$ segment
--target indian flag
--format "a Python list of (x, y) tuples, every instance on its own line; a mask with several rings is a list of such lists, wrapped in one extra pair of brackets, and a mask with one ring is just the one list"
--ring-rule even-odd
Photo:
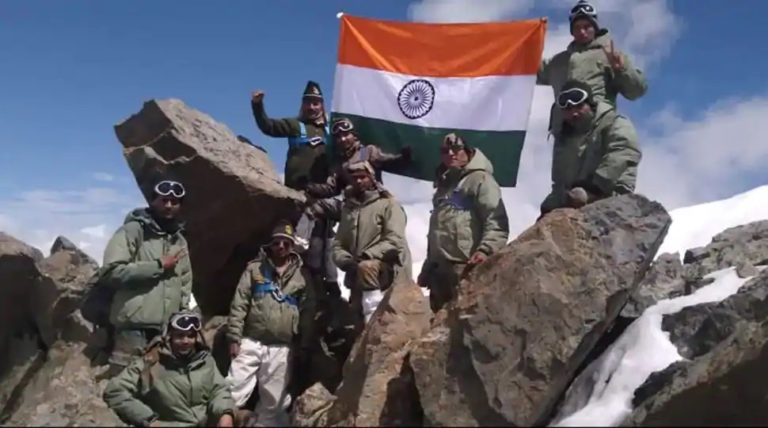
[(494, 173), (501, 186), (515, 186), (521, 151), (526, 133), (537, 73), (540, 64), (547, 22), (543, 19), (509, 22), (458, 24), (431, 24), (375, 20), (343, 15), (342, 19), (332, 105), (333, 116), (348, 116), (354, 123), (364, 144), (374, 144), (389, 152), (396, 152), (406, 145), (412, 148), (414, 161), (407, 170), (398, 172), (414, 178), (433, 180), (439, 161), (439, 146), (447, 132), (457, 132), (469, 145), (479, 148), (493, 163)]

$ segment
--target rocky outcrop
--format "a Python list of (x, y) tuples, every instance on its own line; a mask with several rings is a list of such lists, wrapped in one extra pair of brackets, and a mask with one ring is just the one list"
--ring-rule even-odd
[(167, 170), (182, 181), (188, 190), (183, 209), (194, 275), (194, 294), (204, 314), (226, 314), (239, 277), (248, 261), (254, 258), (276, 220), (293, 216), (298, 212), (297, 205), (303, 201), (303, 195), (283, 186), (267, 155), (262, 151), (239, 141), (229, 128), (215, 121), (209, 116), (189, 107), (179, 100), (148, 100), (139, 112), (115, 127), (116, 134), (124, 149), (123, 153), (140, 187), (144, 189), (156, 170)]
[(684, 264), (695, 264), (700, 272), (704, 274), (732, 266), (755, 265), (761, 265), (768, 264), (768, 220), (765, 220), (735, 227), (726, 230), (714, 236), (711, 243), (704, 247), (687, 250), (684, 257)]
[(78, 307), (85, 291), (85, 285), (99, 267), (94, 261), (65, 238), (59, 237), (52, 246), (50, 256), (43, 259), (38, 251), (5, 234), (0, 233), (0, 301), (3, 305), (0, 324), (0, 395), (0, 423), (31, 425), (114, 425), (116, 420), (100, 401), (100, 387), (94, 379), (100, 368), (92, 366), (94, 345), (104, 338), (93, 334), (93, 327), (80, 316)]
[(47, 349), (52, 346), (56, 336), (55, 324), (51, 313), (58, 296), (57, 287), (53, 280), (41, 274), (36, 262), (43, 259), (39, 251), (0, 231), (0, 320), (0, 401), (4, 408), (0, 410), (0, 419), (4, 418), (12, 405), (19, 391), (28, 380), (28, 373), (38, 367)]
[(624, 423), (631, 426), (728, 425), (763, 425), (768, 423), (768, 409), (765, 405), (765, 391), (763, 379), (768, 375), (768, 327), (765, 322), (768, 317), (768, 270), (764, 270), (760, 275), (744, 284), (736, 294), (720, 302), (692, 306), (664, 317), (663, 328), (670, 333), (670, 338), (685, 359), (652, 376), (635, 392), (634, 405), (638, 407)]
[(684, 294), (685, 290), (684, 268), (680, 260), (680, 255), (676, 253), (674, 254), (663, 254), (656, 259), (652, 264), (650, 269), (641, 282), (634, 293), (630, 297), (629, 301), (622, 311), (620, 316), (628, 318), (636, 318), (640, 316), (644, 310), (656, 303), (657, 301), (678, 296)]
[(413, 374), (407, 363), (411, 343), (428, 331), (431, 314), (427, 300), (418, 286), (412, 283), (399, 283), (390, 288), (353, 348), (343, 370), (343, 381), (337, 390), (332, 405), (322, 403), (323, 398), (332, 399), (331, 395), (319, 383), (311, 388), (300, 398), (294, 418), (297, 424), (311, 424), (320, 421), (329, 426), (401, 426), (420, 425), (422, 421), (418, 394), (415, 386)]
[(546, 423), (555, 405), (589, 352), (608, 329), (647, 270), (672, 221), (662, 206), (637, 195), (628, 195), (594, 203), (581, 210), (558, 210), (547, 216), (478, 268), (461, 286), (458, 301), (448, 306), (438, 317), (429, 333), (417, 342), (410, 356), (426, 424), (434, 425), (534, 425)]
[(58, 342), (47, 354), (47, 361), (34, 374), (18, 397), (18, 405), (6, 423), (11, 426), (125, 426), (101, 399), (107, 380), (95, 381), (101, 370), (97, 367), (92, 367), (85, 351), (86, 344)]

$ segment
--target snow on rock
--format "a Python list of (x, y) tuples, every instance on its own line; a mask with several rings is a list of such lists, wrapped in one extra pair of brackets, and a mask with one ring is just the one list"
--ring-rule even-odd
[(734, 196), (730, 198), (692, 206), (680, 208), (670, 211), (673, 222), (661, 247), (657, 253), (657, 257), (662, 254), (679, 252), (681, 259), (686, 250), (707, 245), (715, 235), (729, 228), (761, 220), (768, 220), (768, 184)]
[[(654, 372), (662, 370), (671, 364), (682, 359), (675, 346), (669, 339), (669, 334), (662, 330), (662, 320), (664, 315), (675, 313), (686, 307), (704, 303), (719, 302), (732, 295), (750, 278), (739, 278), (734, 267), (712, 272), (706, 277), (714, 279), (714, 283), (700, 289), (694, 294), (660, 301), (645, 311), (600, 358), (590, 365), (574, 383), (587, 382), (594, 385), (586, 406), (569, 415), (557, 415), (555, 426), (617, 426), (632, 410), (632, 399), (635, 391)], [(583, 399), (583, 397), (568, 396), (561, 409), (568, 410), (575, 408), (569, 401)]]

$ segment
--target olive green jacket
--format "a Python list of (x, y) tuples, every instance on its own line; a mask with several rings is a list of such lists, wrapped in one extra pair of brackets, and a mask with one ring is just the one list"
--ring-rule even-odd
[(111, 238), (105, 250), (100, 278), (107, 285), (115, 289), (110, 311), (110, 321), (116, 328), (149, 328), (162, 329), (172, 313), (188, 307), (192, 289), (192, 271), (188, 250), (185, 256), (181, 258), (173, 269), (167, 270), (162, 269), (160, 260), (163, 256), (175, 254), (180, 250), (188, 248), (187, 242), (182, 234), (183, 230), (181, 226), (173, 232), (165, 231), (153, 218), (147, 208), (135, 210), (128, 214), (123, 224)]
[(567, 192), (574, 187), (582, 187), (593, 195), (595, 199), (634, 192), (638, 165), (642, 157), (637, 141), (637, 135), (631, 122), (617, 113), (614, 107), (604, 102), (598, 104), (591, 126), (579, 133), (566, 125), (560, 135), (556, 137), (553, 148), (552, 177), (552, 190), (541, 205), (541, 212), (545, 213), (554, 209), (567, 206), (568, 202), (566, 196)]
[(216, 422), (224, 413), (234, 414), (235, 405), (231, 396), (228, 385), (220, 373), (213, 358), (207, 348), (200, 346), (194, 355), (184, 360), (177, 358), (164, 342), (160, 346), (159, 357), (154, 364), (146, 358), (139, 357), (109, 382), (102, 397), (108, 405), (125, 423), (135, 426), (148, 426), (149, 422), (156, 419), (156, 423), (161, 426), (203, 426), (207, 423)]

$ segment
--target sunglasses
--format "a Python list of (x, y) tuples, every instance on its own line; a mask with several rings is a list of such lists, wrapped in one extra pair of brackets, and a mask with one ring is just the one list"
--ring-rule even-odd
[(592, 5), (584, 3), (580, 3), (573, 7), (570, 11), (570, 17), (572, 18), (578, 15), (584, 14), (589, 15), (594, 15), (596, 12), (595, 8)]
[(185, 194), (185, 189), (182, 184), (175, 181), (164, 180), (158, 183), (157, 184), (154, 189), (155, 193), (162, 196), (167, 196), (171, 195), (177, 198), (181, 199)]
[(557, 103), (560, 108), (564, 109), (570, 106), (577, 106), (581, 104), (586, 101), (588, 97), (588, 93), (584, 90), (579, 88), (574, 88), (561, 92), (557, 99)]
[(184, 315), (175, 317), (171, 321), (171, 327), (177, 330), (186, 331), (194, 330), (195, 331), (200, 331), (201, 327), (201, 321), (199, 317), (191, 315)]
[(353, 125), (350, 121), (346, 120), (340, 120), (342, 121), (335, 122), (333, 125), (332, 130), (332, 134), (337, 135), (335, 134), (339, 134), (343, 132), (349, 132), (353, 130)]
[(290, 248), (293, 244), (293, 243), (285, 239), (277, 239), (273, 241), (272, 241), (270, 245), (274, 247), (283, 247)]

